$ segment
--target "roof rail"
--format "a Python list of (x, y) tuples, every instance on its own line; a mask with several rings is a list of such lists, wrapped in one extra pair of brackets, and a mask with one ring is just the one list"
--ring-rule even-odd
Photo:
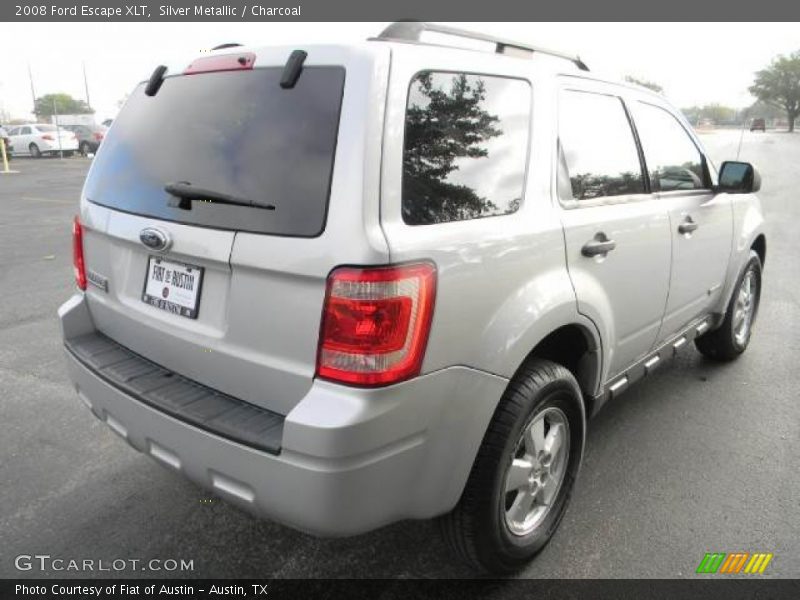
[(495, 37), (480, 33), (427, 22), (400, 21), (393, 23), (384, 29), (377, 37), (371, 39), (386, 41), (414, 42), (421, 43), (421, 38), (424, 32), (436, 33), (486, 42), (495, 44), (495, 53), (518, 57), (529, 57), (536, 53), (544, 54), (568, 60), (584, 71), (589, 71), (588, 67), (578, 56), (527, 44)]

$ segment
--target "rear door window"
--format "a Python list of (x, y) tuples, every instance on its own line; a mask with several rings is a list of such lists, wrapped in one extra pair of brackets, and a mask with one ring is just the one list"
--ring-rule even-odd
[(617, 96), (571, 90), (562, 93), (559, 109), (559, 195), (562, 199), (582, 201), (600, 198), (645, 193), (645, 184), (641, 164), (631, 125), (621, 99)]
[[(134, 214), (206, 227), (312, 238), (324, 231), (345, 77), (343, 66), (306, 66), (293, 89), (284, 89), (279, 86), (283, 67), (174, 76), (166, 78), (155, 96), (144, 95), (144, 83), (135, 89), (105, 139), (87, 179), (85, 190), (88, 201)], [(188, 210), (163, 188), (176, 182), (253, 203), (253, 207), (198, 201), (192, 201)]]
[(518, 209), (522, 200), (528, 152), (531, 102), (531, 86), (526, 80), (462, 73), (424, 71), (415, 76), (410, 85), (406, 112), (403, 163), (402, 196), (402, 216), (406, 224), (421, 225), (466, 220), (513, 213)]

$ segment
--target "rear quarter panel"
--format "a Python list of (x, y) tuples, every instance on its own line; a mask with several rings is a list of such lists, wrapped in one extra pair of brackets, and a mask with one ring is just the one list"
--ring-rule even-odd
[[(381, 191), (381, 222), (387, 238), (392, 262), (432, 259), (438, 267), (438, 284), (435, 311), (423, 369), (423, 373), (461, 364), (510, 379), (537, 343), (560, 326), (575, 323), (583, 326), (599, 346), (599, 337), (591, 321), (578, 314), (574, 292), (566, 269), (563, 232), (560, 219), (550, 200), (550, 157), (554, 123), (546, 116), (552, 113), (552, 76), (537, 77), (532, 62), (471, 52), (444, 52), (438, 55), (430, 50), (407, 46), (393, 49), (384, 134)], [(401, 196), (404, 122), (409, 84), (417, 72), (430, 69), (513, 77), (528, 80), (532, 89), (529, 160), (522, 204), (514, 214), (438, 224), (411, 226), (404, 223), (401, 212)]]

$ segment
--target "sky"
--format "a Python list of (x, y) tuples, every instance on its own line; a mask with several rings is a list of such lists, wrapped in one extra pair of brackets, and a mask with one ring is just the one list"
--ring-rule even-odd
[[(28, 74), (29, 65), (37, 96), (61, 91), (85, 100), (83, 64), (86, 68), (90, 100), (99, 121), (116, 115), (119, 101), (140, 81), (148, 77), (157, 64), (185, 59), (186, 63), (203, 50), (228, 41), (252, 45), (294, 44), (361, 40), (379, 33), (387, 23), (261, 23), (17, 23), (3, 26), (3, 60), (0, 66), (0, 114), (23, 119), (31, 118), (31, 89)], [(796, 23), (452, 23), (452, 25), (579, 54), (593, 71), (618, 78), (627, 75), (654, 81), (664, 87), (666, 96), (679, 108), (716, 102), (735, 107), (745, 107), (754, 101), (747, 91), (755, 71), (767, 65), (774, 56), (800, 50), (800, 37)]]

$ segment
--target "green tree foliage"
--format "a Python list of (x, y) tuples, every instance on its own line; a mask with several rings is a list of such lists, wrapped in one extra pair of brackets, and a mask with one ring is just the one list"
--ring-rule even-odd
[(56, 93), (54, 94), (48, 94), (37, 98), (35, 104), (34, 113), (39, 121), (47, 120), (55, 114), (93, 114), (94, 110), (87, 105), (85, 101), (73, 98), (71, 95), (64, 93)]
[(696, 125), (705, 119), (709, 119), (715, 124), (735, 121), (739, 112), (737, 109), (729, 107), (717, 103), (713, 103), (702, 106), (695, 106), (681, 109), (684, 115), (690, 123)]
[(745, 110), (747, 110), (747, 116), (753, 118), (764, 118), (773, 119), (785, 117), (785, 111), (781, 108), (774, 106), (758, 100)]
[(750, 93), (761, 101), (783, 109), (788, 120), (790, 133), (794, 131), (794, 122), (800, 115), (800, 50), (788, 56), (780, 55), (774, 59), (768, 67), (756, 72), (754, 83), (749, 89)]
[(625, 81), (647, 88), (657, 93), (662, 94), (663, 92), (663, 87), (655, 82), (639, 78), (629, 75), (625, 76)]
[(470, 82), (465, 74), (453, 75), (449, 90), (434, 87), (432, 73), (423, 73), (414, 81), (415, 91), (423, 97), (424, 101), (409, 106), (406, 114), (403, 178), (404, 200), (404, 212), (408, 221), (416, 223), (430, 223), (473, 218), (497, 208), (491, 201), (478, 195), (472, 188), (448, 181), (449, 174), (458, 169), (456, 159), (465, 157), (479, 158), (488, 156), (488, 150), (481, 145), (486, 141), (503, 133), (497, 126), (499, 119), (482, 108), (486, 95), (484, 83), (480, 79)]

